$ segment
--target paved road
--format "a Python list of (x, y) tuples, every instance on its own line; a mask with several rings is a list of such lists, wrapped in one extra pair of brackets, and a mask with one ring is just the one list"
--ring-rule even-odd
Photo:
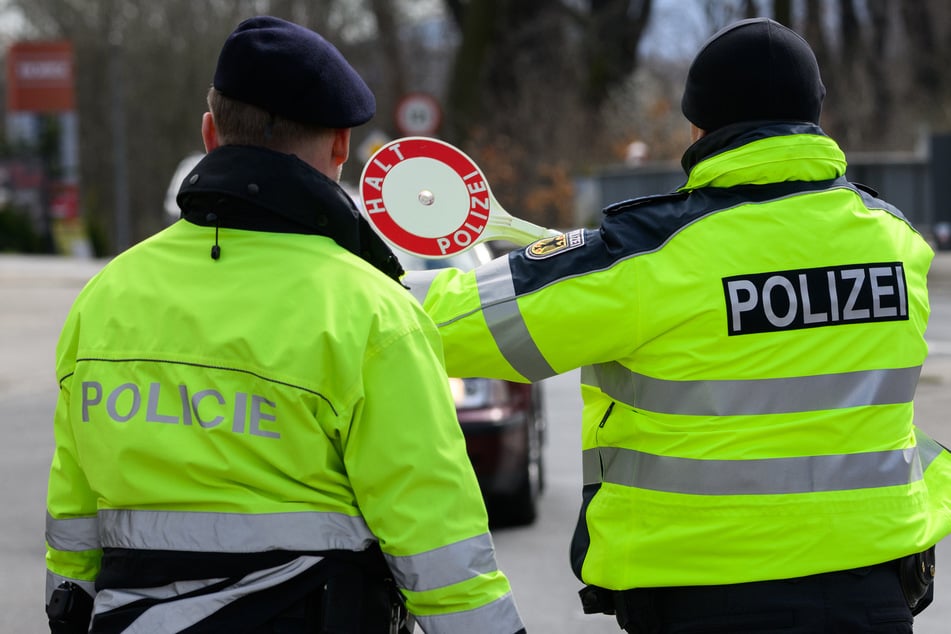
[[(44, 574), (43, 557), (43, 526), (46, 474), (51, 453), (52, 436), (50, 427), (56, 390), (52, 371), (55, 340), (72, 298), (102, 263), (0, 255), (0, 410), (3, 422), (3, 440), (0, 444), (0, 502), (4, 511), (0, 536), (0, 633), (40, 634), (46, 631), (42, 610)], [(550, 443), (546, 449), (547, 487), (540, 509), (540, 521), (531, 527), (496, 531), (495, 538), (500, 561), (510, 578), (530, 632), (550, 634), (612, 634), (620, 632), (611, 618), (582, 615), (576, 595), (579, 585), (568, 568), (567, 550), (580, 499), (579, 400), (574, 372), (545, 382), (547, 409), (550, 415)], [(933, 315), (927, 336), (933, 352), (924, 368), (916, 402), (917, 423), (939, 441), (951, 445), (951, 252), (937, 258), (931, 279)], [(918, 618), (917, 634), (943, 634), (951, 630), (951, 542), (939, 547), (939, 578), (937, 603)]]

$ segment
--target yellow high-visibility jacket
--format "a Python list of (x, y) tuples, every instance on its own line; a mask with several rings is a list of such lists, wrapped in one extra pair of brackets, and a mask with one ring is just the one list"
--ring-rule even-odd
[[(55, 417), (55, 451), (49, 480), (47, 534), (48, 595), (58, 583), (71, 579), (96, 596), (96, 615), (138, 599), (189, 592), (222, 581), (215, 555), (231, 565), (242, 555), (272, 562), (276, 553), (291, 553), (276, 564), (249, 572), (233, 586), (246, 593), (291, 580), (330, 551), (363, 551), (377, 541), (411, 612), (426, 632), (514, 632), (522, 628), (507, 579), (497, 566), (485, 510), (457, 420), (435, 326), (404, 287), (326, 236), (266, 230), (268, 214), (258, 217), (259, 230), (227, 228), (228, 211), (219, 209), (221, 228), (181, 220), (114, 259), (82, 291), (68, 315), (58, 346), (56, 371), (61, 389)], [(151, 631), (177, 631), (194, 623), (199, 609), (181, 610), (172, 605), (164, 611), (152, 610), (139, 625)], [(200, 553), (203, 576), (179, 569)], [(218, 240), (221, 259), (209, 258), (209, 247)], [(141, 581), (162, 576), (163, 588)], [(111, 588), (138, 588), (125, 595)]]
[(607, 208), (600, 230), (578, 230), (534, 243), (471, 272), (409, 273), (404, 279), (440, 328), (450, 374), (534, 381), (580, 367), (584, 407), (582, 425), (584, 484), (582, 516), (572, 544), (572, 565), (581, 581), (610, 589), (721, 584), (789, 578), (880, 563), (926, 549), (951, 532), (951, 455), (913, 425), (913, 397), (927, 347), (924, 337), (929, 311), (926, 278), (933, 251), (897, 209), (845, 180), (845, 155), (817, 126), (775, 123), (724, 130), (696, 144), (685, 158), (689, 181), (674, 194), (627, 201)]

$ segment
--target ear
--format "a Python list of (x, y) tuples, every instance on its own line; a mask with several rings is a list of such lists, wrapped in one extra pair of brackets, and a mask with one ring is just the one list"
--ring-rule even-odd
[(210, 111), (203, 114), (201, 130), (202, 137), (206, 152), (210, 152), (220, 146), (214, 121)]
[(333, 163), (335, 167), (340, 167), (348, 160), (350, 148), (351, 130), (348, 128), (342, 128), (333, 130), (332, 155)]
[(691, 142), (694, 143), (705, 136), (707, 135), (706, 131), (696, 126), (696, 125), (692, 123), (690, 124), (691, 138)]

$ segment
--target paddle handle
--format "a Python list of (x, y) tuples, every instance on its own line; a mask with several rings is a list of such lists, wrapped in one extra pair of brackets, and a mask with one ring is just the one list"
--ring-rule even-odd
[(482, 239), (486, 241), (496, 239), (507, 240), (521, 246), (525, 246), (542, 238), (558, 235), (562, 232), (540, 226), (513, 216), (505, 212), (499, 213), (497, 209), (490, 219)]

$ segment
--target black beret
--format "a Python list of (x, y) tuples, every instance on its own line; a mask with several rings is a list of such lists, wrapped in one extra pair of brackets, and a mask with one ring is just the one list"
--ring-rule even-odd
[(227, 97), (259, 107), (273, 114), (301, 123), (330, 128), (347, 128), (366, 123), (375, 114), (375, 99), (368, 86), (337, 49), (316, 32), (276, 17), (258, 16), (243, 21), (225, 41), (219, 56), (212, 86)]
[(690, 66), (682, 100), (682, 112), (688, 120), (705, 131), (712, 131), (731, 123), (760, 120), (781, 120), (806, 121), (818, 124), (825, 90), (814, 53), (805, 40), (792, 30), (769, 18), (754, 18), (739, 21), (720, 30), (703, 45)]

